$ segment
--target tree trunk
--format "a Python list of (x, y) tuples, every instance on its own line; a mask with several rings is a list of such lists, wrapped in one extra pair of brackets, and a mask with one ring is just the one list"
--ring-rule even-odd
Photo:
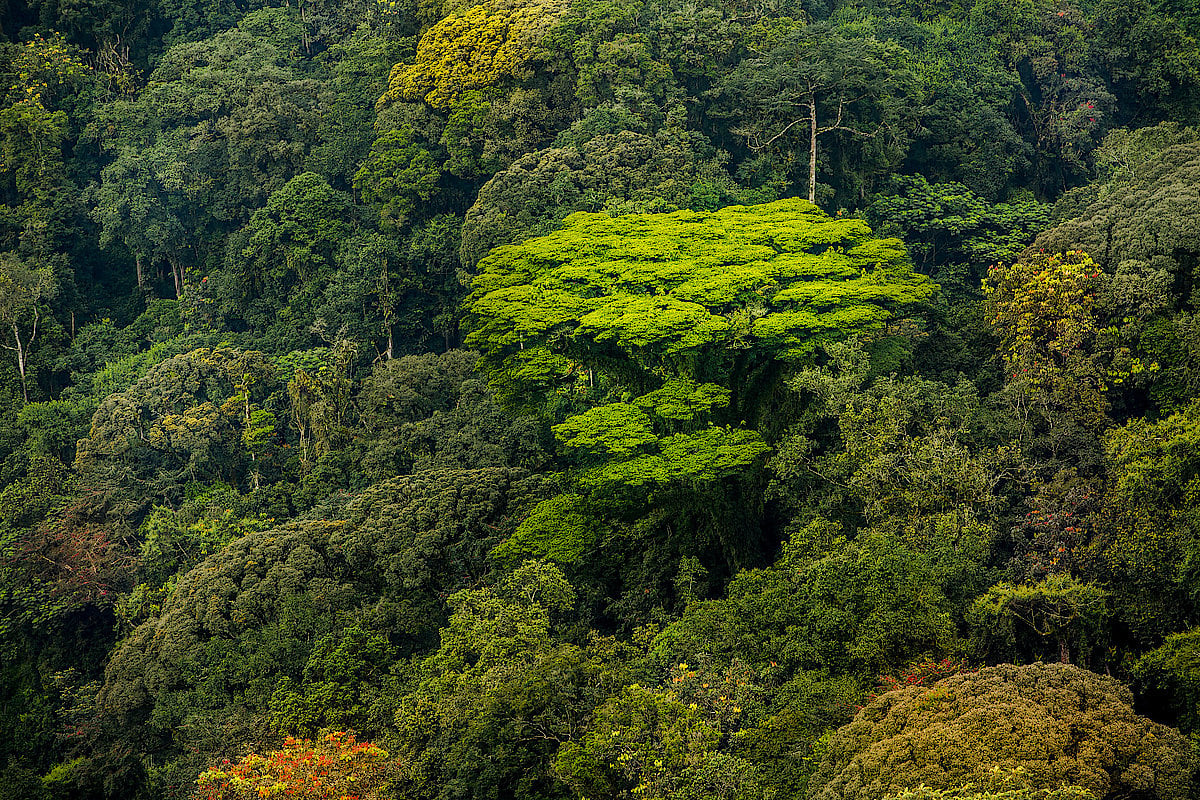
[(168, 261), (172, 272), (177, 300), (182, 300), (183, 283), (182, 276), (182, 268), (176, 259), (173, 258)]
[(1060, 659), (1061, 663), (1068, 664), (1070, 663), (1070, 655), (1069, 648), (1066, 637), (1064, 636), (1059, 638)]
[(23, 396), (25, 404), (29, 403), (26, 374), (26, 353), (25, 348), (20, 338), (19, 326), (14, 322), (12, 326), (15, 344), (15, 350), (22, 389)]
[(809, 102), (810, 114), (810, 141), (809, 164), (809, 189), (808, 198), (810, 202), (815, 203), (815, 195), (818, 139), (818, 122), (815, 97)]
[(144, 278), (142, 260), (141, 254), (135, 256), (135, 264), (137, 284), (138, 289), (141, 290), (144, 288)]

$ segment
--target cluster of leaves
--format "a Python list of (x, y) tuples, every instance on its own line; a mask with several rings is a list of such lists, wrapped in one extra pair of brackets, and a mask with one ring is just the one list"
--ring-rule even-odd
[[(889, 800), (1055, 800), (1087, 800), (1096, 796), (1081, 786), (1062, 786), (1058, 788), (1031, 789), (1027, 785), (1014, 788), (985, 788), (972, 784), (951, 789), (935, 789), (924, 785), (888, 796)], [(997, 771), (1002, 783), (1012, 783), (1008, 776)]]
[[(1008, 770), (1023, 770), (1033, 786), (1044, 789), (1072, 783), (1099, 797), (1141, 791), (1160, 797), (1185, 797), (1187, 789), (1182, 767), (1190, 751), (1183, 735), (1133, 714), (1129, 690), (1114, 680), (1067, 665), (1034, 664), (1024, 667), (1003, 665), (945, 679), (928, 687), (916, 686), (881, 695), (865, 707), (852, 722), (831, 738), (825, 759), (814, 780), (813, 798), (885, 796), (922, 783), (940, 789), (984, 782), (993, 766)], [(1133, 742), (1153, 742), (1145, 749)]]

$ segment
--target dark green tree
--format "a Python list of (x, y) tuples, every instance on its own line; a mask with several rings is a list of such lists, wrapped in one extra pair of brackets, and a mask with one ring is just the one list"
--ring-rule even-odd
[(157, 262), (169, 265), (177, 297), (182, 295), (189, 270), (198, 270), (223, 251), (223, 236), (247, 222), (253, 210), (263, 205), (269, 195), (301, 171), (315, 142), (325, 96), (322, 83), (289, 50), (303, 34), (295, 12), (284, 9), (264, 9), (247, 16), (237, 26), (205, 41), (178, 45), (164, 53), (145, 88), (134, 100), (118, 100), (99, 110), (90, 128), (92, 139), (114, 157), (93, 193), (94, 217), (101, 226), (101, 242), (122, 242), (144, 270)]
[(270, 450), (266, 442), (258, 443), (256, 429), (274, 426), (272, 412), (262, 404), (278, 387), (273, 379), (274, 369), (261, 352), (202, 348), (158, 363), (124, 391), (110, 395), (96, 410), (89, 435), (77, 447), (76, 468), (93, 487), (111, 497), (125, 514), (137, 514), (153, 501), (171, 505), (180, 501), (186, 482), (221, 480), (238, 487), (269, 468)]
[(337, 255), (342, 244), (354, 233), (355, 219), (350, 196), (332, 189), (324, 179), (313, 173), (302, 173), (271, 194), (265, 206), (253, 214), (248, 224), (228, 238), (224, 270), (213, 277), (215, 295), (231, 321), (251, 328), (278, 353), (313, 345), (311, 330), (322, 294), (337, 272)]
[(902, 156), (909, 136), (902, 112), (918, 92), (914, 76), (904, 67), (899, 47), (872, 39), (843, 36), (828, 26), (816, 25), (797, 29), (762, 57), (745, 59), (713, 90), (727, 110), (722, 112), (733, 120), (733, 133), (743, 136), (753, 154), (776, 155), (789, 163), (795, 150), (808, 155), (804, 166), (786, 164), (787, 178), (804, 176), (804, 191), (811, 203), (817, 201), (817, 177), (820, 139), (840, 139), (861, 161), (856, 174), (833, 175), (833, 181), (840, 203), (864, 200), (873, 179), (897, 163)]
[(401, 764), (400, 790), (415, 798), (483, 797), (515, 794), (532, 798), (562, 797), (565, 793), (551, 771), (552, 759), (560, 744), (578, 735), (589, 712), (626, 681), (629, 648), (595, 635), (575, 642), (561, 623), (577, 602), (574, 590), (557, 568), (542, 562), (526, 562), (496, 586), (459, 592), (449, 599), (453, 612), (441, 635), (440, 647), (421, 662), (414, 690), (402, 698), (396, 716), (399, 744), (395, 752)]

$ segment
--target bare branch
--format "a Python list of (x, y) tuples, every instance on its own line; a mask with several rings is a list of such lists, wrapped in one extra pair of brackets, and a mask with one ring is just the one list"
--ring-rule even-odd
[(775, 142), (786, 134), (791, 128), (800, 123), (809, 121), (809, 117), (802, 117), (794, 120), (786, 125), (780, 132), (773, 136), (765, 142), (760, 142), (756, 134), (742, 130), (734, 131), (746, 137), (748, 146), (755, 152), (759, 152), (769, 147)]

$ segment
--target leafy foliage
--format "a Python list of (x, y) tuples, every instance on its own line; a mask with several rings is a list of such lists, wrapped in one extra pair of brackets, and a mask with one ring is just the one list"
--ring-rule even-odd
[(448, 15), (422, 35), (413, 64), (394, 67), (382, 102), (397, 100), (422, 100), (437, 109), (448, 110), (470, 92), (491, 88), (502, 79), (516, 77), (525, 70), (543, 36), (565, 7), (561, 0), (540, 0), (532, 3), (482, 3)]
[[(761, 355), (795, 359), (811, 355), (817, 343), (856, 331), (872, 331), (929, 297), (933, 286), (909, 270), (904, 250), (896, 240), (874, 240), (861, 220), (830, 219), (805, 201), (783, 201), (773, 204), (730, 208), (711, 213), (693, 212), (615, 217), (583, 213), (570, 217), (562, 231), (498, 250), (482, 263), (466, 308), (471, 329), (467, 342), (480, 348), (498, 386), (508, 394), (580, 379), (579, 361), (635, 386), (657, 368), (694, 380), (725, 378), (738, 368), (737, 359)], [(603, 363), (616, 355), (622, 360), (606, 371)], [(626, 378), (619, 369), (636, 370)]]
[(461, 254), (466, 265), (475, 266), (492, 248), (550, 232), (553, 227), (575, 211), (599, 211), (606, 208), (621, 213), (640, 211), (666, 211), (681, 208), (711, 210), (710, 204), (720, 198), (721, 180), (715, 158), (700, 138), (680, 130), (662, 130), (654, 136), (627, 130), (616, 133), (603, 133), (578, 144), (550, 148), (525, 155), (489, 180), (482, 188), (464, 220)]
[(89, 436), (78, 445), (76, 465), (107, 488), (118, 490), (121, 502), (137, 505), (157, 497), (168, 503), (178, 499), (181, 488), (188, 480), (220, 479), (238, 486), (247, 474), (251, 465), (266, 454), (244, 435), (269, 422), (269, 417), (255, 416), (272, 387), (273, 368), (263, 354), (226, 348), (202, 349), (168, 359), (152, 368), (126, 391), (111, 395), (96, 411)]
[(283, 748), (263, 756), (252, 754), (233, 764), (229, 762), (203, 772), (198, 779), (197, 797), (207, 800), (238, 800), (242, 798), (257, 798), (273, 793), (317, 800), (352, 797), (371, 800), (383, 797), (389, 771), (386, 751), (368, 742), (357, 742), (352, 734), (333, 732), (314, 742), (289, 738), (284, 741)]
[(646, 797), (660, 799), (702, 796), (716, 798), (750, 798), (762, 796), (762, 787), (753, 765), (740, 758), (719, 751), (719, 745), (737, 726), (728, 718), (736, 718), (741, 709), (731, 704), (724, 719), (695, 703), (688, 704), (674, 691), (655, 691), (633, 683), (598, 709), (582, 742), (565, 744), (556, 758), (556, 770), (578, 797), (605, 796), (620, 798)]
[(983, 650), (994, 660), (1014, 656), (1021, 660), (1042, 660), (1054, 653), (1045, 646), (1051, 643), (1062, 663), (1071, 663), (1073, 652), (1082, 665), (1088, 666), (1090, 652), (1096, 649), (1109, 613), (1107, 592), (1094, 584), (1081, 582), (1064, 573), (1056, 573), (1034, 585), (997, 584), (974, 601), (970, 613), (971, 621), (983, 643)]
[(401, 744), (397, 751), (403, 773), (402, 790), (413, 797), (435, 797), (503, 791), (538, 797), (559, 796), (547, 763), (560, 742), (574, 735), (590, 709), (622, 683), (623, 648), (618, 643), (596, 637), (580, 643), (571, 642), (555, 623), (576, 603), (575, 592), (559, 570), (545, 563), (529, 561), (517, 568), (496, 587), (463, 591), (450, 597), (453, 614), (442, 632), (441, 645), (421, 662), (416, 690), (401, 700), (396, 719)]
[(1032, 435), (1041, 435), (1052, 458), (1058, 453), (1066, 437), (1075, 431), (1093, 431), (1105, 424), (1107, 405), (1106, 391), (1110, 373), (1101, 360), (1095, 305), (1101, 274), (1098, 267), (1086, 253), (1072, 251), (1059, 255), (1038, 254), (1007, 266), (993, 266), (984, 287), (990, 323), (1000, 336), (1007, 383), (1016, 416)]
[(1188, 748), (1183, 736), (1133, 713), (1131, 693), (1114, 680), (1067, 665), (1034, 664), (1029, 666), (1002, 665), (947, 678), (929, 687), (912, 687), (884, 694), (865, 707), (852, 723), (833, 735), (810, 792), (811, 797), (865, 797), (893, 793), (918, 785), (949, 789), (986, 780), (991, 768), (1020, 769), (1033, 789), (1054, 789), (1069, 781), (1097, 796), (1133, 791), (1156, 797), (1182, 797), (1186, 793)]
[(1195, 545), (1197, 529), (1192, 502), (1197, 488), (1197, 464), (1192, 440), (1196, 431), (1197, 408), (1195, 404), (1156, 423), (1139, 419), (1111, 432), (1104, 441), (1111, 482), (1098, 525), (1104, 533), (1098, 540), (1108, 572), (1113, 577), (1124, 619), (1136, 637), (1150, 642), (1189, 626), (1195, 613), (1190, 586), (1191, 558), (1187, 555)]
[(946, 800), (953, 798), (964, 800), (1085, 800), (1096, 796), (1079, 786), (1063, 786), (1056, 788), (1048, 788), (1034, 789), (1026, 787), (985, 789), (972, 784), (952, 789), (935, 789), (923, 786), (910, 789), (888, 796), (889, 800)]
[(967, 670), (964, 659), (1075, 661), (1132, 682), (1138, 708), (1196, 737), (1193, 634), (1197, 624), (1195, 410), (1200, 378), (1195, 202), (1200, 15), (1184, 0), (896, 0), (304, 0), (11, 0), (0, 7), (0, 572), (0, 799), (95, 800), (300, 795), (529, 800), (596, 797), (755, 800), (841, 794), (840, 781), (880, 779), (865, 793), (931, 800), (1181, 796), (1180, 739), (1133, 716), (1118, 684), (1064, 666)]

